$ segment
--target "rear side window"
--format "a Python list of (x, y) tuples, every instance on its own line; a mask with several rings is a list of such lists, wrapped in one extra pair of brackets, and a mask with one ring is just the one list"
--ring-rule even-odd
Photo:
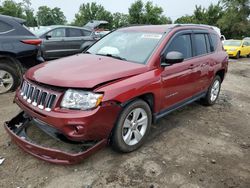
[(192, 51), (191, 40), (191, 36), (188, 34), (184, 34), (186, 35), (180, 35), (174, 38), (171, 42), (167, 49), (166, 54), (169, 52), (174, 51), (176, 51), (182, 53), (184, 57), (184, 59), (187, 59), (192, 57)]
[(4, 22), (0, 21), (0, 33), (6, 32), (12, 30), (13, 29), (12, 26)]
[(205, 36), (204, 34), (194, 34), (194, 43), (196, 48), (195, 49), (195, 55), (197, 56), (202, 55), (207, 53), (207, 46)]
[(90, 36), (91, 35), (91, 31), (83, 30), (82, 29), (84, 36)]
[(218, 44), (218, 40), (220, 40), (218, 35), (214, 34), (210, 34), (211, 38), (211, 39), (213, 50), (214, 52), (217, 48)]
[(69, 29), (69, 37), (81, 37), (82, 35), (82, 33), (80, 29)]

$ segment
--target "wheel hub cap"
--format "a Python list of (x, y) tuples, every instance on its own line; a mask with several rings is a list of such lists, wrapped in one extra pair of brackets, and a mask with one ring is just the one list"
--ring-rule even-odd
[(218, 96), (220, 89), (220, 83), (217, 79), (213, 84), (212, 88), (211, 89), (211, 97), (210, 98), (212, 102), (216, 100)]
[(144, 109), (140, 108), (135, 108), (137, 109), (132, 110), (126, 118), (123, 125), (122, 135), (123, 139), (126, 144), (131, 146), (136, 144), (140, 142), (141, 138), (142, 139), (146, 132), (148, 124), (148, 118), (147, 114)]
[(10, 90), (12, 87), (14, 83), (14, 80), (11, 74), (8, 72), (4, 70), (0, 70), (0, 93), (4, 93)]

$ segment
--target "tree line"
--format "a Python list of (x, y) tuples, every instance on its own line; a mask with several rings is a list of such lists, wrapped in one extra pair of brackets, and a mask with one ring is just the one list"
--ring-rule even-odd
[[(20, 3), (16, 3), (15, 0), (4, 0), (2, 3), (0, 0), (0, 14), (8, 15), (21, 18), (26, 19), (26, 26), (33, 27), (40, 25), (46, 26), (51, 25), (61, 25), (66, 24), (78, 26), (82, 26), (91, 20), (105, 20), (109, 22), (108, 29), (118, 28), (124, 26), (134, 24), (169, 24), (173, 22), (169, 17), (165, 16), (163, 8), (157, 5), (153, 4), (153, 2), (149, 1), (145, 3), (141, 0), (134, 1), (128, 9), (128, 14), (120, 13), (119, 12), (113, 13), (105, 9), (105, 7), (94, 2), (92, 3), (84, 3), (79, 7), (79, 11), (75, 15), (75, 17), (72, 23), (68, 23), (62, 10), (58, 7), (52, 8), (45, 6), (40, 6), (36, 13), (32, 7), (30, 0), (24, 0)], [(196, 5), (192, 15), (185, 15), (175, 20), (175, 23), (183, 23), (206, 24), (219, 27), (224, 35), (228, 38), (241, 38), (246, 36), (250, 36), (250, 0), (219, 0), (218, 4), (212, 4), (207, 8), (205, 8), (200, 5)]]

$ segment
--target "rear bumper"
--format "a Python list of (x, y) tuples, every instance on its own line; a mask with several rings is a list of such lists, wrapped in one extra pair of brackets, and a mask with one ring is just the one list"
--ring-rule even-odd
[(92, 154), (97, 151), (104, 147), (107, 143), (107, 139), (103, 139), (88, 147), (84, 147), (85, 149), (80, 152), (74, 153), (70, 153), (59, 150), (46, 147), (38, 145), (29, 138), (26, 133), (26, 129), (28, 128), (28, 123), (33, 118), (25, 116), (24, 112), (22, 112), (19, 114), (10, 121), (9, 122), (5, 122), (5, 128), (8, 133), (11, 137), (14, 142), (25, 151), (34, 156), (37, 158), (53, 163), (60, 164), (73, 164), (78, 163)]

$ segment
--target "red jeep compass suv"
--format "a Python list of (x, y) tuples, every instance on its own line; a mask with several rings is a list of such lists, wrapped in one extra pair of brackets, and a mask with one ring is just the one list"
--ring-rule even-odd
[[(216, 32), (208, 26), (192, 25), (162, 25), (158, 26), (136, 26), (119, 29), (109, 34), (90, 47), (85, 53), (41, 64), (28, 70), (25, 75), (23, 83), (17, 91), (14, 102), (24, 111), (5, 124), (6, 129), (16, 143), (27, 152), (41, 159), (51, 162), (63, 164), (70, 164), (78, 162), (108, 143), (115, 149), (122, 152), (131, 152), (140, 147), (145, 141), (150, 131), (151, 124), (160, 118), (181, 107), (197, 100), (201, 100), (206, 105), (213, 105), (219, 96), (220, 88), (228, 68), (228, 57), (222, 46), (220, 39)], [(37, 142), (30, 138), (34, 135), (29, 133), (29, 129), (37, 127), (59, 141), (51, 147), (46, 146), (47, 139)], [(75, 147), (73, 151), (65, 151), (56, 147), (61, 143), (67, 143)]]

